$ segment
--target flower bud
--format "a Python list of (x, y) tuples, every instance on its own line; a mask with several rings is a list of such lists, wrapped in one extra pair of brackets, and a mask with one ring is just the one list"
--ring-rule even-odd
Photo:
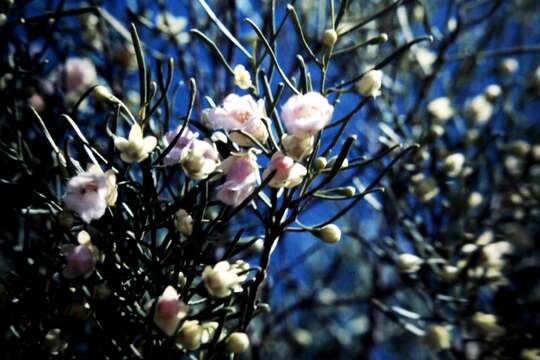
[(180, 233), (185, 235), (190, 237), (193, 231), (193, 219), (191, 215), (185, 210), (184, 209), (180, 209), (176, 214), (176, 218), (175, 225), (176, 223), (176, 228)]
[(337, 32), (333, 29), (328, 29), (324, 31), (322, 41), (325, 46), (331, 48), (329, 47), (333, 47), (336, 42), (338, 38), (338, 36)]
[(451, 344), (451, 340), (450, 327), (447, 325), (434, 324), (429, 326), (426, 330), (426, 334), (424, 340), (429, 347), (434, 351), (438, 351), (450, 348)]
[(501, 70), (505, 73), (509, 75), (515, 73), (519, 68), (519, 62), (514, 58), (506, 58), (500, 65)]
[(428, 103), (427, 108), (428, 113), (436, 120), (440, 123), (443, 123), (450, 119), (455, 113), (450, 100), (448, 97), (440, 97), (435, 99)]
[(399, 256), (398, 261), (397, 263), (399, 271), (403, 273), (413, 273), (418, 271), (423, 262), (423, 260), (414, 254), (404, 253), (400, 255)]
[(236, 85), (242, 89), (247, 89), (251, 87), (252, 85), (251, 76), (249, 72), (247, 71), (243, 65), (238, 65), (234, 68), (234, 72), (235, 84)]
[(473, 208), (478, 206), (482, 203), (483, 199), (483, 196), (478, 192), (472, 192), (469, 196), (467, 202), (468, 200), (468, 204), (469, 208)]
[[(338, 157), (337, 156), (333, 156), (335, 157), (330, 158), (327, 163), (326, 168), (327, 168), (331, 169), (334, 165)], [(348, 166), (348, 160), (349, 159), (345, 158), (342, 163), (340, 169)]]
[(524, 157), (528, 155), (531, 150), (531, 145), (527, 142), (523, 140), (516, 140), (508, 144), (508, 150), (514, 155), (520, 157)]
[(440, 190), (435, 179), (430, 177), (426, 177), (422, 174), (417, 174), (411, 178), (414, 193), (418, 198), (421, 202), (425, 203), (430, 201), (434, 198), (439, 194)]
[(480, 312), (476, 312), (473, 316), (472, 321), (473, 325), (477, 328), (479, 332), (483, 333), (485, 335), (500, 335), (504, 333), (504, 328), (497, 324), (498, 321), (497, 318), (494, 314), (489, 314)]
[(356, 83), (356, 89), (359, 94), (366, 96), (371, 96), (375, 97), (380, 95), (380, 89), (382, 85), (382, 79), (383, 73), (379, 70), (370, 70), (361, 77)]
[(97, 101), (110, 102), (114, 102), (112, 103), (118, 102), (118, 100), (111, 92), (108, 88), (102, 85), (98, 85), (98, 86), (94, 88), (94, 97)]
[(295, 160), (300, 161), (312, 153), (313, 149), (314, 141), (314, 136), (298, 136), (289, 134), (285, 134), (282, 138), (282, 145), (285, 152), (289, 156)]
[(474, 123), (481, 124), (485, 124), (491, 117), (493, 113), (493, 105), (489, 102), (484, 94), (480, 94), (468, 101), (465, 107), (465, 113), (468, 118)]
[(178, 284), (180, 288), (182, 288), (186, 285), (187, 281), (187, 277), (185, 276), (183, 272), (179, 272), (178, 275)]
[(327, 166), (328, 162), (326, 158), (321, 156), (316, 158), (313, 163), (313, 166), (316, 172), (319, 172)]
[(227, 350), (231, 352), (236, 354), (241, 353), (247, 350), (250, 344), (248, 336), (242, 332), (234, 332), (227, 338), (226, 343)]
[(323, 227), (313, 231), (312, 233), (319, 238), (324, 242), (329, 243), (334, 243), (338, 242), (341, 238), (341, 231), (339, 227), (334, 224), (330, 224)]
[(449, 265), (445, 265), (440, 273), (441, 279), (447, 282), (452, 282), (457, 279), (457, 277), (459, 273), (459, 268), (455, 266)]
[(444, 169), (446, 172), (448, 176), (455, 177), (459, 175), (462, 172), (463, 166), (465, 162), (465, 158), (463, 154), (459, 153), (455, 153), (446, 157), (444, 161)]
[(502, 90), (500, 86), (496, 84), (492, 84), (488, 86), (484, 89), (484, 94), (487, 99), (487, 100), (492, 102), (496, 100), (502, 93)]
[(199, 324), (199, 320), (186, 320), (179, 331), (177, 337), (177, 341), (185, 348), (189, 350), (195, 350), (199, 348), (201, 344), (202, 340), (202, 328)]
[(355, 195), (356, 193), (356, 188), (353, 186), (348, 186), (344, 187), (338, 188), (335, 190), (336, 193), (347, 197), (351, 197)]

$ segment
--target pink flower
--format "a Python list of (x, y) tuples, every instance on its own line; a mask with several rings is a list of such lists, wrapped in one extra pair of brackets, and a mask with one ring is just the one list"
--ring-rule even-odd
[(256, 187), (259, 180), (258, 166), (256, 160), (256, 156), (251, 152), (247, 152), (233, 155), (224, 160), (221, 165), (223, 172), (227, 175), (225, 183), (218, 187), (217, 198), (225, 204), (233, 206), (237, 206), (247, 198), (249, 197)]
[(282, 109), (281, 115), (288, 133), (301, 137), (309, 136), (313, 135), (327, 125), (331, 119), (334, 108), (323, 95), (317, 92), (310, 92), (306, 94), (295, 95), (288, 99)]
[(109, 193), (109, 180), (105, 174), (92, 171), (86, 171), (70, 179), (67, 184), (67, 189), (64, 195), (64, 201), (67, 208), (75, 212), (87, 223), (92, 220), (101, 218), (104, 214), (107, 207), (107, 197)]
[(90, 59), (86, 58), (68, 58), (64, 66), (63, 73), (65, 77), (67, 91), (75, 91), (80, 90), (84, 87), (90, 86), (91, 84), (96, 82), (97, 76), (96, 68)]
[(91, 243), (89, 234), (85, 231), (81, 231), (78, 236), (79, 245), (65, 245), (62, 249), (67, 259), (67, 263), (62, 273), (65, 278), (72, 279), (82, 276), (86, 278), (92, 274), (98, 261), (99, 253), (98, 249)]
[(287, 156), (280, 152), (276, 152), (272, 157), (268, 165), (263, 174), (263, 179), (270, 175), (275, 170), (277, 171), (268, 184), (268, 185), (275, 188), (291, 188), (300, 184), (303, 178), (307, 174), (307, 170), (303, 165), (294, 162), (292, 158)]
[[(180, 162), (182, 151), (185, 147), (189, 145), (198, 137), (199, 133), (194, 133), (187, 128), (185, 128), (182, 134), (177, 141), (169, 153), (165, 157), (163, 160), (164, 164), (168, 166), (176, 164)], [(176, 136), (181, 130), (183, 126), (179, 126), (174, 130), (167, 132), (162, 139), (164, 144), (165, 148), (169, 146)]]
[(187, 306), (178, 299), (178, 293), (172, 286), (168, 286), (157, 300), (154, 312), (153, 320), (158, 327), (169, 336), (173, 335), (180, 322), (187, 314)]
[[(230, 94), (224, 100), (222, 106), (210, 109), (207, 115), (208, 117), (207, 121), (212, 128), (222, 128), (231, 131), (240, 130), (250, 134), (253, 138), (262, 143), (265, 143), (269, 135), (267, 128), (264, 122), (268, 120), (264, 107), (264, 102), (262, 99), (255, 101), (249, 94), (241, 97), (235, 94)], [(230, 137), (241, 146), (252, 146), (252, 142), (248, 137), (238, 133), (233, 132)]]

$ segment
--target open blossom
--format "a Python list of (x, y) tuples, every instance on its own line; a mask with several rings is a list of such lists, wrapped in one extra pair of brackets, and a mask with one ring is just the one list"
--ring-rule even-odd
[(284, 150), (286, 154), (295, 160), (300, 161), (302, 160), (313, 152), (314, 140), (314, 136), (300, 136), (288, 134), (284, 134), (281, 140), (282, 145)]
[[(168, 166), (171, 165), (178, 164), (180, 161), (183, 149), (190, 144), (193, 140), (197, 138), (199, 134), (193, 132), (186, 127), (171, 149), (167, 154), (163, 160), (164, 164)], [(178, 134), (182, 129), (182, 126), (179, 126), (174, 130), (169, 131), (163, 136), (162, 141), (166, 149), (170, 145)]]
[(240, 292), (243, 290), (240, 284), (242, 282), (247, 278), (245, 274), (239, 275), (248, 269), (249, 265), (245, 262), (241, 260), (237, 260), (233, 265), (226, 261), (221, 261), (213, 266), (206, 266), (202, 275), (205, 286), (210, 295), (216, 298), (221, 298), (229, 296), (233, 291)]
[(355, 85), (358, 92), (362, 95), (367, 96), (371, 96), (375, 97), (381, 94), (380, 89), (382, 85), (382, 77), (383, 73), (379, 70), (371, 70), (366, 73), (357, 81)]
[(219, 154), (214, 144), (203, 140), (194, 139), (182, 150), (180, 162), (182, 168), (187, 176), (193, 179), (199, 180), (207, 178), (210, 174), (214, 172), (220, 163)]
[(81, 231), (78, 235), (77, 240), (78, 238), (79, 245), (66, 245), (61, 248), (66, 257), (67, 263), (62, 273), (65, 278), (71, 279), (81, 277), (87, 278), (94, 272), (96, 264), (99, 259), (99, 250), (91, 243), (89, 234), (85, 231)]
[(151, 151), (157, 146), (157, 139), (153, 136), (148, 136), (143, 138), (143, 133), (141, 128), (138, 124), (134, 124), (129, 132), (128, 139), (121, 137), (115, 137), (114, 142), (115, 146), (120, 152), (120, 156), (122, 160), (128, 163), (140, 162), (146, 159)]
[(87, 58), (68, 58), (63, 67), (63, 74), (66, 85), (67, 91), (78, 91), (85, 87), (89, 86), (96, 82), (97, 76), (96, 68), (91, 60)]
[(328, 124), (332, 116), (334, 108), (323, 95), (317, 92), (308, 92), (310, 93), (295, 95), (289, 98), (282, 108), (281, 117), (288, 132), (300, 138), (311, 136), (318, 132)]
[(277, 188), (291, 188), (300, 184), (303, 178), (307, 174), (307, 170), (301, 163), (295, 163), (293, 159), (280, 152), (276, 152), (272, 157), (268, 165), (263, 174), (264, 178), (271, 175), (272, 171), (277, 170), (268, 184), (269, 186)]
[(247, 89), (251, 87), (252, 85), (251, 76), (249, 72), (247, 71), (243, 65), (238, 65), (234, 68), (234, 72), (235, 84), (242, 89)]
[(237, 206), (250, 196), (255, 189), (260, 180), (256, 156), (251, 152), (233, 154), (222, 162), (221, 168), (226, 175), (226, 179), (225, 183), (219, 186), (217, 196), (219, 200), (228, 205)]
[(98, 219), (103, 216), (108, 205), (112, 206), (116, 201), (117, 194), (116, 191), (116, 178), (112, 172), (104, 173), (96, 167), (92, 167), (87, 171), (82, 173), (70, 179), (67, 184), (67, 189), (64, 195), (64, 201), (67, 208), (77, 213), (84, 221), (88, 223), (92, 220)]
[(161, 296), (158, 297), (154, 310), (154, 314), (153, 319), (155, 324), (165, 333), (170, 336), (174, 335), (174, 333), (180, 322), (187, 314), (187, 307), (183, 302), (178, 299), (178, 293), (172, 286), (168, 286), (164, 291)]
[(249, 146), (253, 145), (252, 141), (246, 136), (234, 131), (242, 131), (250, 135), (256, 140), (262, 143), (265, 143), (269, 135), (267, 127), (265, 123), (268, 119), (264, 107), (264, 101), (261, 99), (257, 101), (250, 95), (240, 96), (233, 94), (229, 94), (224, 100), (222, 105), (218, 107), (210, 109), (207, 114), (207, 122), (212, 129), (222, 128), (232, 132), (231, 137), (235, 142), (242, 146)]

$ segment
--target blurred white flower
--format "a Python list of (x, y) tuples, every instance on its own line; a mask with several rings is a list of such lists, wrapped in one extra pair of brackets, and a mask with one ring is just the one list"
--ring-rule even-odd
[(370, 70), (361, 77), (356, 83), (356, 89), (359, 94), (366, 96), (371, 96), (375, 97), (381, 94), (380, 89), (382, 85), (382, 79), (383, 75), (382, 71), (378, 70)]
[(503, 60), (501, 64), (501, 68), (504, 72), (508, 74), (512, 74), (516, 72), (519, 68), (519, 62), (514, 58), (508, 58), (504, 60)]
[(404, 253), (399, 255), (397, 264), (399, 271), (403, 273), (413, 273), (418, 271), (423, 263), (423, 260), (417, 256), (413, 254), (408, 253)]
[(443, 163), (444, 169), (447, 175), (451, 177), (455, 177), (461, 174), (464, 165), (466, 160), (464, 155), (460, 153), (456, 153), (449, 155), (445, 158)]
[(115, 147), (120, 151), (120, 156), (122, 160), (128, 163), (140, 162), (148, 158), (149, 154), (157, 145), (157, 139), (153, 136), (148, 136), (143, 138), (143, 133), (141, 127), (137, 124), (133, 124), (129, 133), (128, 139), (116, 136), (114, 140)]
[(467, 102), (465, 109), (465, 114), (475, 123), (479, 124), (483, 124), (487, 122), (491, 117), (493, 113), (493, 105), (489, 102), (484, 94), (479, 94)]
[(484, 93), (484, 94), (489, 101), (494, 101), (502, 94), (502, 90), (500, 86), (496, 84), (490, 84), (485, 88)]
[(252, 86), (251, 75), (242, 64), (238, 65), (234, 68), (234, 72), (235, 84), (242, 89), (247, 89), (251, 87)]
[(217, 298), (223, 298), (229, 296), (233, 291), (237, 292), (241, 292), (242, 290), (240, 283), (246, 279), (246, 275), (238, 275), (248, 269), (250, 265), (240, 260), (231, 265), (228, 261), (223, 261), (219, 262), (213, 266), (206, 266), (202, 274), (205, 287), (211, 296)]
[(180, 44), (185, 44), (189, 42), (190, 38), (189, 33), (183, 30), (187, 27), (187, 19), (182, 16), (176, 16), (168, 12), (164, 13), (159, 13), (156, 18), (156, 25), (159, 30), (167, 34), (174, 35)]
[(441, 123), (443, 123), (450, 119), (454, 114), (454, 110), (448, 97), (438, 97), (428, 103), (427, 108), (428, 113)]
[(279, 188), (291, 188), (296, 186), (301, 183), (303, 178), (307, 174), (307, 170), (301, 163), (295, 163), (293, 159), (278, 151), (272, 157), (267, 167), (263, 173), (263, 178), (269, 176), (271, 172), (275, 170), (276, 172), (268, 184), (270, 187)]
[(97, 80), (97, 72), (94, 64), (89, 58), (78, 58), (74, 57), (66, 60), (66, 61), (62, 68), (62, 75), (65, 82), (67, 91), (72, 92), (79, 91), (94, 84)]
[(288, 133), (295, 135), (298, 138), (302, 138), (312, 136), (326, 126), (329, 122), (333, 114), (334, 108), (328, 101), (326, 97), (317, 92), (308, 92), (310, 93), (294, 95), (288, 99), (282, 108), (281, 116)]
[(437, 58), (436, 54), (432, 51), (423, 47), (417, 47), (415, 52), (416, 58), (416, 59), (424, 72), (431, 72), (432, 68), (432, 66)]
[(193, 231), (193, 219), (191, 215), (184, 209), (179, 209), (176, 214), (175, 224), (178, 231), (183, 234), (187, 236), (191, 235)]

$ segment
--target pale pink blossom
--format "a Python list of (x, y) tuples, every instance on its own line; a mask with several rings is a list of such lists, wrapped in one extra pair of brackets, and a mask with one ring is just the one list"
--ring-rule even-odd
[(188, 308), (183, 302), (179, 300), (179, 296), (176, 290), (172, 286), (168, 286), (164, 291), (161, 296), (158, 297), (157, 302), (155, 306), (153, 319), (155, 324), (164, 332), (169, 336), (173, 335), (180, 322), (187, 314)]
[(211, 128), (222, 128), (231, 131), (231, 138), (237, 143), (242, 146), (252, 146), (253, 142), (246, 136), (234, 131), (242, 131), (250, 135), (256, 140), (264, 144), (270, 135), (264, 121), (268, 121), (264, 106), (264, 101), (261, 99), (257, 101), (250, 95), (240, 96), (233, 94), (229, 94), (224, 100), (222, 105), (218, 107), (210, 109), (207, 115), (207, 121)]
[(251, 152), (243, 153), (233, 154), (222, 162), (221, 169), (226, 176), (226, 182), (218, 187), (217, 198), (225, 204), (233, 206), (237, 206), (250, 196), (255, 189), (259, 180), (259, 173), (255, 155)]
[(283, 105), (281, 116), (288, 133), (301, 137), (312, 136), (326, 126), (329, 122), (332, 116), (334, 108), (323, 95), (317, 92), (310, 92), (305, 94), (294, 95)]
[(101, 218), (104, 214), (107, 207), (107, 196), (109, 193), (109, 180), (105, 174), (92, 171), (86, 171), (70, 179), (67, 184), (67, 189), (64, 195), (64, 201), (67, 208), (75, 212), (87, 223), (93, 220)]
[(62, 250), (66, 257), (67, 263), (62, 272), (63, 276), (69, 279), (80, 277), (88, 278), (94, 271), (99, 257), (99, 250), (91, 243), (89, 234), (85, 231), (81, 231), (78, 235), (78, 239), (79, 245), (67, 245), (63, 246)]
[(89, 86), (96, 82), (97, 74), (95, 66), (91, 60), (87, 58), (69, 58), (66, 62), (63, 69), (63, 75), (65, 78), (66, 83), (66, 87), (68, 91), (77, 91)]
[[(199, 134), (193, 132), (186, 127), (183, 132), (169, 152), (163, 160), (164, 165), (172, 165), (177, 164), (180, 162), (182, 151), (185, 147), (189, 145), (197, 138)], [(174, 139), (181, 130), (183, 126), (179, 126), (174, 130), (169, 131), (164, 135), (162, 140), (166, 149), (171, 143), (172, 143)]]
[(296, 163), (291, 157), (287, 156), (280, 152), (276, 152), (272, 157), (268, 165), (263, 174), (263, 178), (268, 177), (275, 170), (276, 172), (268, 184), (270, 187), (279, 188), (291, 188), (300, 184), (303, 178), (307, 174), (307, 170), (301, 163)]

